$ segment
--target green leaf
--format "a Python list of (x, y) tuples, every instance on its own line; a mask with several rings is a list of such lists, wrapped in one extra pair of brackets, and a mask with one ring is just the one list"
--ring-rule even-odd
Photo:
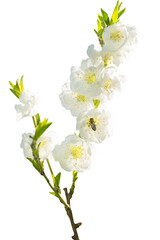
[(39, 163), (34, 160), (30, 158), (26, 158), (33, 164), (33, 167), (39, 172), (41, 172), (41, 168), (39, 164)]
[(53, 122), (47, 123), (48, 121), (49, 120), (45, 118), (44, 120), (37, 125), (34, 137), (33, 138), (34, 140), (38, 140), (40, 137), (52, 123)]
[(20, 80), (20, 85), (19, 83), (20, 91), (21, 93), (24, 89), (23, 80), (24, 76), (22, 76)]
[(94, 30), (95, 32), (98, 37), (98, 38), (102, 38), (102, 35), (104, 30), (102, 29), (97, 32), (94, 28)]
[(36, 120), (36, 125), (39, 125), (41, 121), (40, 120), (40, 116), (38, 112), (35, 116)]
[(125, 8), (119, 12), (118, 15), (118, 20), (124, 12), (125, 12), (126, 8)]
[(94, 28), (94, 31), (98, 37), (98, 33)]
[(102, 29), (101, 24), (101, 22), (99, 20), (98, 18), (97, 23), (98, 32)]
[(94, 107), (96, 109), (99, 107), (100, 101), (99, 99), (93, 99)]
[(19, 83), (19, 79), (16, 80), (16, 85), (15, 86), (18, 91), (20, 91)]
[(104, 31), (103, 29), (102, 29), (98, 31), (99, 38), (102, 38), (102, 35)]
[(57, 197), (59, 196), (54, 192), (48, 192), (51, 194)]
[(20, 93), (19, 92), (15, 90), (10, 88), (10, 90), (18, 99), (20, 97)]
[(14, 90), (15, 85), (14, 87), (14, 85), (10, 80), (9, 83)]
[(123, 2), (122, 1), (119, 5), (118, 9), (120, 10), (121, 6)]
[(105, 22), (102, 16), (98, 14), (98, 18), (101, 24), (101, 28), (105, 28)]
[(75, 183), (78, 178), (78, 176), (77, 178), (78, 172), (74, 171), (72, 172), (73, 178), (73, 183)]
[(35, 169), (39, 172), (41, 172), (41, 168), (37, 162), (33, 161), (33, 165)]
[(10, 84), (12, 88), (10, 89), (13, 94), (18, 98), (19, 98), (21, 93), (24, 89), (23, 84), (23, 77), (22, 75), (20, 82), (20, 84), (18, 79), (17, 78), (15, 86), (10, 80), (9, 83)]
[(55, 185), (56, 189), (59, 187), (60, 183), (61, 176), (61, 172), (57, 174), (55, 178)]
[(101, 14), (102, 12), (103, 19), (108, 26), (109, 24), (109, 17), (107, 13), (101, 8)]
[(34, 160), (30, 158), (27, 157), (27, 158), (33, 165), (33, 162)]
[(112, 24), (116, 23), (117, 19), (118, 19), (119, 5), (119, 0), (118, 0), (113, 12), (112, 16), (111, 21)]

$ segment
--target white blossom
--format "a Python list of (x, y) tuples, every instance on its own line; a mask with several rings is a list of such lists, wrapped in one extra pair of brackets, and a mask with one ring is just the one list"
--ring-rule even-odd
[(93, 109), (89, 111), (78, 116), (77, 119), (77, 124), (76, 128), (80, 131), (80, 136), (84, 139), (89, 142), (101, 143), (105, 138), (109, 136), (109, 129), (108, 127), (110, 115), (109, 113), (101, 110), (95, 109)]
[(123, 63), (126, 56), (124, 55), (122, 51), (111, 52), (109, 51), (108, 50), (104, 45), (102, 48), (101, 54), (102, 56), (102, 58), (104, 61), (106, 65), (107, 66), (111, 64), (112, 63), (117, 66), (118, 66)]
[(92, 63), (96, 65), (101, 62), (102, 62), (103, 58), (102, 60), (101, 51), (102, 50), (96, 50), (94, 45), (93, 44), (89, 46), (88, 45), (87, 54), (90, 59), (91, 59)]
[(25, 133), (22, 135), (22, 139), (20, 147), (23, 149), (24, 156), (27, 158), (29, 158), (33, 159), (33, 156), (31, 146), (33, 139), (30, 137), (33, 137), (33, 134), (31, 133)]
[(104, 62), (104, 66), (106, 67), (111, 64), (118, 66), (122, 63), (125, 56), (122, 51), (112, 51), (114, 52), (109, 51), (107, 47), (104, 45), (100, 51), (96, 50), (94, 46), (95, 45), (90, 45), (87, 50), (87, 54), (91, 60), (94, 65), (98, 64), (98, 63), (103, 61)]
[(91, 109), (89, 108), (93, 107), (93, 103), (92, 99), (88, 98), (83, 95), (76, 93), (70, 90), (67, 84), (66, 83), (63, 87), (63, 90), (61, 94), (60, 95), (60, 99), (63, 106), (65, 108), (68, 110), (70, 110), (72, 115), (74, 116), (78, 116), (81, 113), (85, 111)]
[(136, 28), (128, 25), (125, 26), (124, 24), (120, 23), (116, 23), (106, 28), (103, 34), (104, 40), (104, 44), (102, 48), (101, 55), (103, 59), (106, 63), (112, 63), (118, 66), (122, 63), (123, 63), (129, 54), (133, 49), (134, 44), (138, 43), (137, 42), (137, 33)]
[(85, 96), (86, 97), (94, 97), (98, 96), (101, 92), (102, 78), (103, 72), (102, 72), (104, 65), (104, 63), (102, 62), (97, 66), (92, 63), (91, 59), (86, 59), (88, 60), (83, 60), (80, 67), (79, 68), (73, 67), (71, 69), (70, 82), (70, 86), (72, 91), (80, 94)]
[(108, 50), (109, 51), (114, 52), (112, 51), (116, 51), (122, 47), (127, 41), (128, 34), (127, 29), (125, 25), (119, 22), (114, 24), (113, 24), (105, 28), (103, 34), (103, 38), (104, 44)]
[(35, 115), (38, 111), (38, 96), (35, 94), (27, 90), (23, 90), (25, 91), (22, 91), (20, 95), (19, 100), (22, 104), (17, 104), (16, 103), (15, 108), (17, 112), (17, 120), (19, 120), (24, 117), (31, 116)]
[(120, 91), (121, 89), (121, 84), (124, 80), (124, 76), (119, 74), (118, 73), (117, 69), (113, 66), (106, 68), (105, 73), (104, 71), (103, 79), (102, 94), (105, 94), (109, 100), (110, 99), (113, 97), (113, 95), (116, 91)]
[(53, 151), (53, 156), (56, 162), (57, 161), (58, 161), (62, 168), (67, 171), (74, 171), (81, 172), (89, 168), (91, 163), (91, 148), (89, 144), (79, 137), (75, 135), (70, 135), (65, 138), (65, 139), (60, 145), (56, 145), (56, 146)]
[[(54, 133), (50, 132), (46, 133), (43, 133), (41, 137), (37, 140), (37, 147), (40, 142), (39, 151), (39, 156), (41, 160), (44, 160), (49, 157), (52, 152), (53, 149), (55, 144)], [(22, 138), (21, 145), (20, 145), (23, 150), (24, 155), (26, 158), (30, 158), (33, 159), (32, 149), (31, 146), (33, 139), (30, 137), (33, 137), (34, 134), (32, 133), (26, 133), (22, 135)]]

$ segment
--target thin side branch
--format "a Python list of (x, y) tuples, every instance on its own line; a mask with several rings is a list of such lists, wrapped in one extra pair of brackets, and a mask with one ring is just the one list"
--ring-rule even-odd
[(77, 223), (74, 222), (73, 213), (72, 214), (71, 204), (70, 202), (74, 192), (75, 188), (75, 183), (78, 178), (77, 176), (77, 172), (73, 171), (73, 176), (72, 183), (69, 193), (67, 189), (68, 188), (64, 188), (65, 196), (66, 196), (67, 204), (71, 207), (67, 208), (66, 207), (66, 211), (71, 223), (72, 228), (74, 233), (74, 236), (72, 236), (72, 239), (77, 240), (79, 240), (79, 237), (77, 232), (77, 228), (79, 228), (82, 224), (81, 222)]

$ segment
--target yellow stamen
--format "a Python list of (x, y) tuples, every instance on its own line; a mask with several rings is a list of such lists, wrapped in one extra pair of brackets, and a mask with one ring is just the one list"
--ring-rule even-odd
[(114, 31), (116, 32), (111, 33), (110, 38), (114, 41), (119, 41), (123, 39), (124, 39), (124, 35), (119, 31)]
[(111, 80), (109, 79), (107, 80), (106, 81), (103, 87), (105, 90), (106, 91), (109, 93), (111, 93), (113, 91), (110, 89), (111, 85)]
[(96, 75), (93, 73), (88, 73), (87, 75), (86, 73), (85, 80), (88, 84), (90, 84), (95, 83)]
[(85, 96), (78, 94), (77, 95), (75, 98), (76, 98), (78, 102), (86, 102), (87, 101)]
[(71, 155), (72, 155), (74, 159), (78, 159), (82, 154), (82, 148), (79, 146), (73, 146), (71, 149)]

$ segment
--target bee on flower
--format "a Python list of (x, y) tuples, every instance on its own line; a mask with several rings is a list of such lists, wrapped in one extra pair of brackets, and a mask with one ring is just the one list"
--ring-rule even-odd
[(104, 110), (93, 109), (89, 111), (82, 114), (77, 117), (77, 122), (76, 129), (79, 130), (81, 138), (82, 138), (89, 142), (101, 143), (106, 137), (109, 137), (110, 133), (109, 126), (109, 122), (110, 116), (109, 112), (104, 111)]

